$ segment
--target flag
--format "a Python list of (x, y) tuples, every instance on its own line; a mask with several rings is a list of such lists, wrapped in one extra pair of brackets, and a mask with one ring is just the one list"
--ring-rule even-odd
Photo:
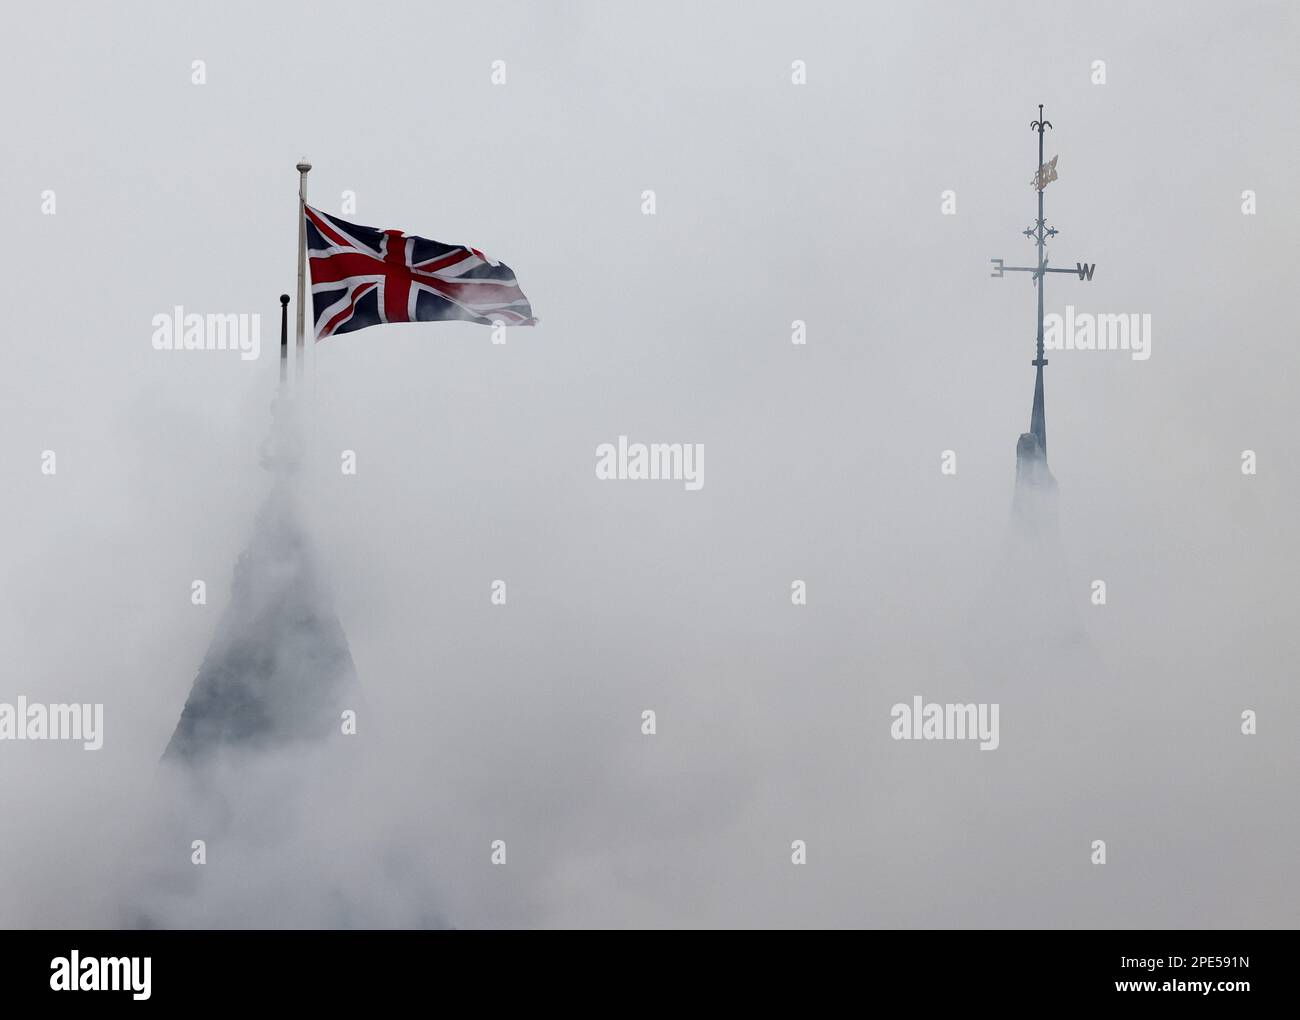
[(1057, 179), (1056, 165), (1059, 155), (1053, 157), (1048, 163), (1041, 165), (1039, 170), (1034, 179), (1032, 180), (1031, 185), (1036, 190), (1042, 190), (1047, 184)]
[(441, 243), (395, 230), (382, 230), (353, 224), (305, 206), (306, 230), (316, 340), (378, 324), (401, 322), (463, 320), (489, 325), (499, 320), (507, 325), (533, 325), (537, 320), (511, 269), (471, 247)]

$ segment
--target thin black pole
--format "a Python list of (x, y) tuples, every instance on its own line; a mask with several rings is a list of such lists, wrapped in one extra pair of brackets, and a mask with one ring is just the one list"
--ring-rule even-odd
[(280, 298), (281, 308), (281, 338), (279, 379), (281, 388), (285, 388), (287, 381), (288, 348), (287, 325), (287, 309), (290, 299), (288, 294), (281, 294)]
[(1047, 446), (1045, 419), (1044, 368), (1048, 363), (1044, 356), (1044, 324), (1046, 264), (1045, 259), (1044, 172), (1044, 130), (1051, 125), (1043, 119), (1043, 104), (1039, 104), (1039, 119), (1031, 124), (1039, 133), (1037, 179), (1038, 183), (1036, 236), (1038, 253), (1036, 358), (1032, 363), (1036, 369), (1035, 388), (1031, 415), (1030, 432), (1036, 436), (1040, 444), (1042, 457), (1046, 462)]

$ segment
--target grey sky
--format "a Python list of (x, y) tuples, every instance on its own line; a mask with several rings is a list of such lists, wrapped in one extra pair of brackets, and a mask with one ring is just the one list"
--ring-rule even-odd
[[(331, 339), (311, 352), (313, 458), (306, 476), (310, 520), (366, 697), (352, 768), (333, 763), (301, 797), (287, 843), (369, 898), (379, 922), (407, 923), (391, 888), (425, 882), (445, 918), (464, 925), (1294, 926), (1297, 745), (1295, 312), (1298, 15), (1295, 4), (422, 4), (128, 4), (11, 11), (0, 84), (10, 98), (1, 183), (10, 291), (0, 446), (10, 485), (1, 504), (1, 697), (105, 703), (105, 748), (0, 744), (0, 925), (121, 924), (123, 878), (147, 883), (157, 770), (270, 481), (256, 457), (270, 420), (279, 293), (294, 291), (297, 158), (311, 157), (310, 201), (330, 213), (354, 190), (357, 222), (475, 246), (513, 266), (541, 322), (497, 345), (475, 324), (392, 325)], [(1028, 261), (1039, 101), (1061, 177), (1046, 189), (1053, 265), (1096, 262), (1095, 279), (1052, 278), (1047, 310), (1151, 313), (1153, 354), (1058, 352), (1047, 369), (1047, 413), (1070, 597), (1100, 665), (1044, 651), (1037, 668), (990, 650), (1040, 619), (1038, 601), (982, 612), (1003, 551), (1017, 435), (1028, 426), (1035, 296), (1025, 278), (989, 279), (988, 258)], [(1003, 704), (1000, 749), (890, 741), (889, 706), (913, 697)], [(193, 312), (261, 312), (263, 356), (152, 350), (150, 319), (178, 304)], [(705, 486), (595, 480), (595, 446), (618, 438), (705, 444)], [(289, 856), (248, 851), (209, 863), (213, 884), (274, 887)], [(290, 895), (226, 920), (329, 923)], [(1109, 605), (1088, 604), (1092, 579), (1108, 581)], [(1258, 736), (1238, 733), (1244, 708), (1259, 712)], [(507, 867), (487, 863), (495, 838), (509, 843)], [(792, 579), (808, 581), (809, 605), (790, 605)], [(1089, 864), (1091, 840), (1107, 840), (1110, 863)], [(494, 578), (509, 583), (507, 607), (489, 605)], [(357, 476), (339, 474), (340, 450), (357, 451)], [(192, 579), (207, 580), (208, 606), (190, 605)], [(659, 735), (639, 734), (644, 708), (658, 711)], [(791, 840), (807, 840), (809, 864), (790, 865)], [(939, 475), (942, 450), (957, 451), (958, 475)], [(807, 321), (807, 346), (789, 343), (793, 319)], [(1242, 450), (1258, 452), (1258, 475), (1240, 473)], [(491, 61), (506, 60), (508, 84), (491, 85)], [(807, 61), (808, 85), (790, 84), (794, 59)], [(957, 192), (957, 215), (939, 214), (943, 190)], [(657, 215), (641, 215), (642, 190), (656, 191)], [(402, 879), (373, 863), (382, 846)]]

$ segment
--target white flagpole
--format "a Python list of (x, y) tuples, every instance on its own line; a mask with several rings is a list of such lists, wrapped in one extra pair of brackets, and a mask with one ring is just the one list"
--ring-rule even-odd
[(306, 252), (305, 208), (306, 198), (307, 173), (313, 168), (304, 156), (295, 167), (300, 174), (299, 193), (299, 235), (297, 313), (296, 318), (296, 348), (295, 353), (296, 377), (300, 382), (304, 376), (305, 359), (304, 342)]

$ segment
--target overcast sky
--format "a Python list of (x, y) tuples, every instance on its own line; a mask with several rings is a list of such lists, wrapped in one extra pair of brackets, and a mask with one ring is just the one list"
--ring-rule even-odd
[[(494, 346), (489, 329), (468, 323), (388, 325), (331, 339), (312, 350), (307, 514), (366, 696), (350, 767), (333, 762), (315, 785), (284, 765), (295, 827), (263, 854), (209, 851), (211, 883), (260, 890), (308, 860), (344, 872), (368, 923), (418, 923), (390, 901), (402, 883), (427, 884), (437, 914), (456, 925), (1295, 926), (1297, 735), (1296, 462), (1297, 8), (1293, 3), (84, 4), (10, 10), (0, 83), (8, 100), (0, 204), (9, 237), (0, 455), (10, 485), (0, 507), (1, 700), (103, 702), (105, 746), (0, 743), (0, 925), (124, 924), (124, 880), (147, 885), (146, 857), (188, 859), (188, 844), (150, 844), (161, 755), (213, 633), (270, 477), (257, 464), (276, 382), (277, 294), (295, 290), (297, 159), (311, 158), (310, 202), (359, 223), (478, 247), (513, 267), (541, 322)], [(1034, 592), (1001, 603), (1016, 436), (1028, 427), (1036, 295), (1025, 276), (990, 279), (989, 258), (1029, 262), (1039, 102), (1060, 177), (1045, 191), (1053, 264), (1097, 263), (1094, 279), (1051, 278), (1046, 309), (1151, 314), (1151, 353), (1055, 352), (1046, 373), (1051, 465), (1060, 487), (1062, 613)], [(890, 706), (913, 698), (1002, 704), (1000, 748), (890, 740)], [(705, 444), (704, 486), (596, 479), (595, 447), (618, 439)], [(262, 356), (152, 349), (152, 317), (185, 311), (262, 314)], [(343, 923), (288, 894), (230, 908), (226, 923)], [(1087, 655), (1053, 643), (1071, 611), (1088, 636)], [(508, 582), (507, 606), (489, 604), (492, 580)], [(791, 605), (792, 580), (807, 581), (808, 605)], [(504, 868), (488, 861), (493, 839), (510, 848)], [(658, 734), (640, 734), (642, 710), (657, 711)], [(1244, 709), (1258, 712), (1258, 735), (1240, 734)], [(191, 605), (192, 580), (206, 580), (208, 605)], [(1089, 603), (1094, 578), (1108, 583), (1107, 605)], [(941, 451), (956, 451), (957, 475), (940, 475)], [(357, 452), (356, 476), (338, 470), (343, 449)]]

